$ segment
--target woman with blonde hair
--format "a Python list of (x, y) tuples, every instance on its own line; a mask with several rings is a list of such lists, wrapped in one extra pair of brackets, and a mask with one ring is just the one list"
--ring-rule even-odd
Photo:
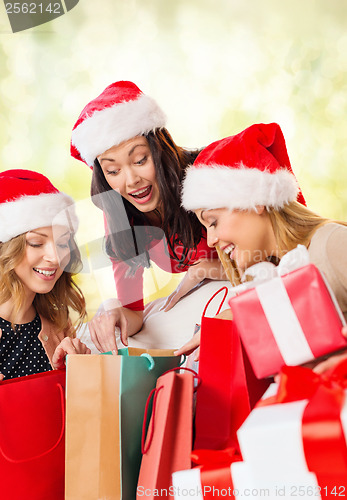
[[(259, 262), (268, 261), (278, 263), (285, 253), (293, 249), (299, 244), (306, 246), (311, 260), (325, 276), (333, 291), (344, 315), (347, 320), (347, 230), (346, 223), (333, 221), (315, 214), (303, 204), (298, 185), (291, 168), (283, 135), (278, 123), (255, 124), (235, 136), (225, 138), (210, 145), (202, 151), (188, 171), (183, 188), (182, 204), (187, 210), (194, 211), (202, 225), (206, 228), (208, 245), (220, 248), (222, 261), (232, 285), (238, 285), (241, 279), (245, 279), (249, 267)], [(199, 337), (195, 337), (176, 353), (190, 352), (199, 345)], [(332, 362), (329, 360), (317, 367), (317, 371), (325, 369)], [(222, 314), (231, 320), (231, 310)], [(342, 332), (347, 336), (346, 326)]]
[(78, 225), (72, 199), (54, 187), (46, 177), (36, 172), (18, 169), (0, 172), (0, 368), (1, 378), (12, 378), (63, 367), (66, 354), (75, 353), (90, 353), (89, 349), (75, 337), (75, 331), (70, 318), (69, 308), (73, 309), (77, 314), (76, 326), (80, 324), (85, 316), (85, 299), (73, 279), (73, 275), (79, 270), (81, 263), (73, 237)]

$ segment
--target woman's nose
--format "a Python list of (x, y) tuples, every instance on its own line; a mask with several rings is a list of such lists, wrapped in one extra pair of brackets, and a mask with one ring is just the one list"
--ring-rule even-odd
[(45, 252), (44, 259), (48, 262), (50, 262), (54, 264), (58, 264), (59, 262), (57, 250), (55, 245), (54, 242), (50, 242), (52, 243), (48, 243), (45, 248)]
[(207, 243), (209, 247), (213, 248), (218, 242), (218, 237), (214, 235), (210, 234), (209, 230), (208, 232), (207, 230)]
[(126, 174), (126, 181), (128, 186), (133, 186), (137, 184), (139, 182), (140, 178), (136, 172), (131, 169), (129, 169)]

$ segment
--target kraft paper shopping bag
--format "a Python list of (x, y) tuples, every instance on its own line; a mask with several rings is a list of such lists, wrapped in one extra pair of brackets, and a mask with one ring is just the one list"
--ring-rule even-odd
[(167, 370), (179, 365), (180, 359), (174, 356), (151, 356), (157, 352), (149, 351), (137, 356), (129, 349), (119, 350), (119, 355), (72, 355), (67, 358), (66, 459), (66, 479), (65, 496), (66, 500), (95, 500), (101, 498), (111, 500), (130, 500), (136, 498), (136, 487), (141, 460), (141, 441), (143, 416), (148, 395), (155, 386), (158, 377)]

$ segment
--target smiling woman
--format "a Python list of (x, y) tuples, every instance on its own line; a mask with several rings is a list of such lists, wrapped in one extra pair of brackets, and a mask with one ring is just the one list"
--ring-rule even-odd
[(118, 146), (113, 147), (97, 157), (98, 161), (106, 180), (111, 188), (116, 191), (126, 200), (136, 207), (141, 211), (146, 213), (155, 211), (160, 204), (160, 196), (159, 189), (156, 178), (156, 172), (150, 148), (147, 139), (142, 136), (130, 139), (122, 143)]
[[(165, 115), (155, 101), (144, 93), (132, 82), (120, 81), (110, 85), (97, 97), (87, 104), (81, 113), (73, 129), (71, 141), (71, 154), (93, 169), (91, 192), (93, 203), (104, 211), (106, 231), (106, 250), (112, 262), (118, 301), (107, 301), (108, 310), (101, 306), (98, 313), (89, 323), (89, 329), (94, 343), (100, 351), (116, 350), (115, 326), (120, 328), (122, 342), (127, 345), (127, 335), (134, 335), (142, 328), (145, 308), (143, 298), (143, 272), (153, 262), (168, 273), (181, 273), (187, 271), (179, 286), (163, 307), (165, 311), (170, 309), (196, 285), (206, 277), (217, 280), (224, 279), (224, 272), (215, 250), (208, 248), (205, 231), (193, 213), (188, 213), (182, 208), (180, 199), (182, 182), (187, 168), (196, 158), (198, 151), (190, 151), (176, 145), (165, 126)], [(163, 337), (166, 331), (162, 328)]]
[(73, 236), (77, 228), (78, 222), (74, 211), (72, 199), (55, 188), (46, 177), (35, 172), (24, 170), (9, 170), (0, 174), (0, 319), (0, 369), (1, 377), (12, 378), (36, 373), (62, 367), (67, 353), (86, 353), (91, 351), (75, 337), (75, 331), (69, 318), (69, 307), (77, 311), (79, 324), (85, 316), (85, 305), (83, 295), (73, 281), (73, 273), (79, 269), (80, 262)]
[[(188, 171), (184, 182), (182, 204), (188, 210), (194, 211), (207, 231), (208, 245), (220, 247), (224, 256), (223, 264), (235, 266), (239, 273), (246, 281), (248, 268), (257, 263), (270, 260), (278, 263), (285, 254), (299, 245), (307, 246), (311, 262), (324, 274), (347, 321), (347, 224), (322, 217), (308, 209), (291, 167), (284, 138), (279, 125), (275, 123), (265, 124), (253, 124), (238, 134), (212, 143), (203, 150)], [(199, 345), (199, 336), (184, 346), (177, 353), (188, 353)], [(324, 370), (328, 365), (324, 365), (316, 370)], [(342, 333), (347, 336), (346, 326)], [(332, 359), (328, 363), (337, 362)], [(347, 357), (347, 351), (342, 356)]]

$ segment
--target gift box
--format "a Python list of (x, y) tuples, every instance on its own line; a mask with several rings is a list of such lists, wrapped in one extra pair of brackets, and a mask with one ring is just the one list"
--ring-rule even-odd
[[(247, 271), (254, 275), (254, 280), (236, 289), (240, 293), (229, 300), (229, 304), (232, 310), (235, 324), (257, 377), (262, 378), (277, 374), (284, 365), (299, 365), (333, 352), (347, 347), (347, 342), (341, 332), (345, 320), (333, 294), (324, 278), (316, 267), (310, 263), (307, 249), (300, 244), (296, 249), (286, 254), (277, 267), (269, 263), (257, 264)], [(266, 269), (266, 274), (270, 267), (270, 276), (260, 276)]]
[(245, 497), (276, 500), (279, 498), (290, 499), (294, 497), (324, 499), (334, 499), (338, 496), (345, 496), (347, 477), (347, 359), (338, 365), (331, 373), (321, 376), (306, 368), (298, 367), (284, 367), (281, 373), (280, 383), (271, 385), (261, 400), (251, 412), (237, 433), (242, 455), (235, 449), (227, 449), (222, 451), (208, 450), (200, 450), (192, 454), (192, 460), (201, 465), (190, 470), (177, 472), (173, 476), (173, 492), (176, 500), (183, 498), (210, 499), (218, 497), (225, 497), (241, 500)]
[(234, 496), (236, 500), (244, 500), (245, 496), (254, 499), (264, 500), (264, 498), (271, 500), (293, 500), (294, 497), (308, 498), (321, 499), (321, 489), (318, 484), (315, 474), (307, 472), (288, 477), (288, 475), (278, 478), (269, 471), (265, 476), (261, 474), (255, 469), (251, 467), (245, 462), (238, 462), (231, 465), (231, 473), (233, 478), (234, 492)]
[(228, 448), (224, 450), (197, 450), (192, 453), (192, 462), (199, 465), (193, 469), (176, 472), (172, 475), (172, 490), (175, 500), (179, 500), (183, 498), (189, 498), (199, 500), (205, 499), (210, 500), (219, 497), (235, 498), (234, 493), (234, 487), (230, 467), (231, 463), (241, 460), (241, 456), (239, 452), (236, 448)]
[(347, 478), (347, 389), (347, 359), (339, 364), (335, 370), (328, 375), (319, 376), (307, 368), (297, 367), (283, 367), (280, 383), (275, 395), (261, 400), (253, 410), (239, 429), (237, 434), (245, 466), (243, 467), (233, 464), (231, 468), (235, 487), (241, 487), (247, 479), (257, 485), (276, 482), (273, 487), (286, 484), (316, 486), (316, 491), (321, 490), (322, 498), (330, 498), (329, 493), (333, 495), (334, 487), (338, 488), (344, 486)]

